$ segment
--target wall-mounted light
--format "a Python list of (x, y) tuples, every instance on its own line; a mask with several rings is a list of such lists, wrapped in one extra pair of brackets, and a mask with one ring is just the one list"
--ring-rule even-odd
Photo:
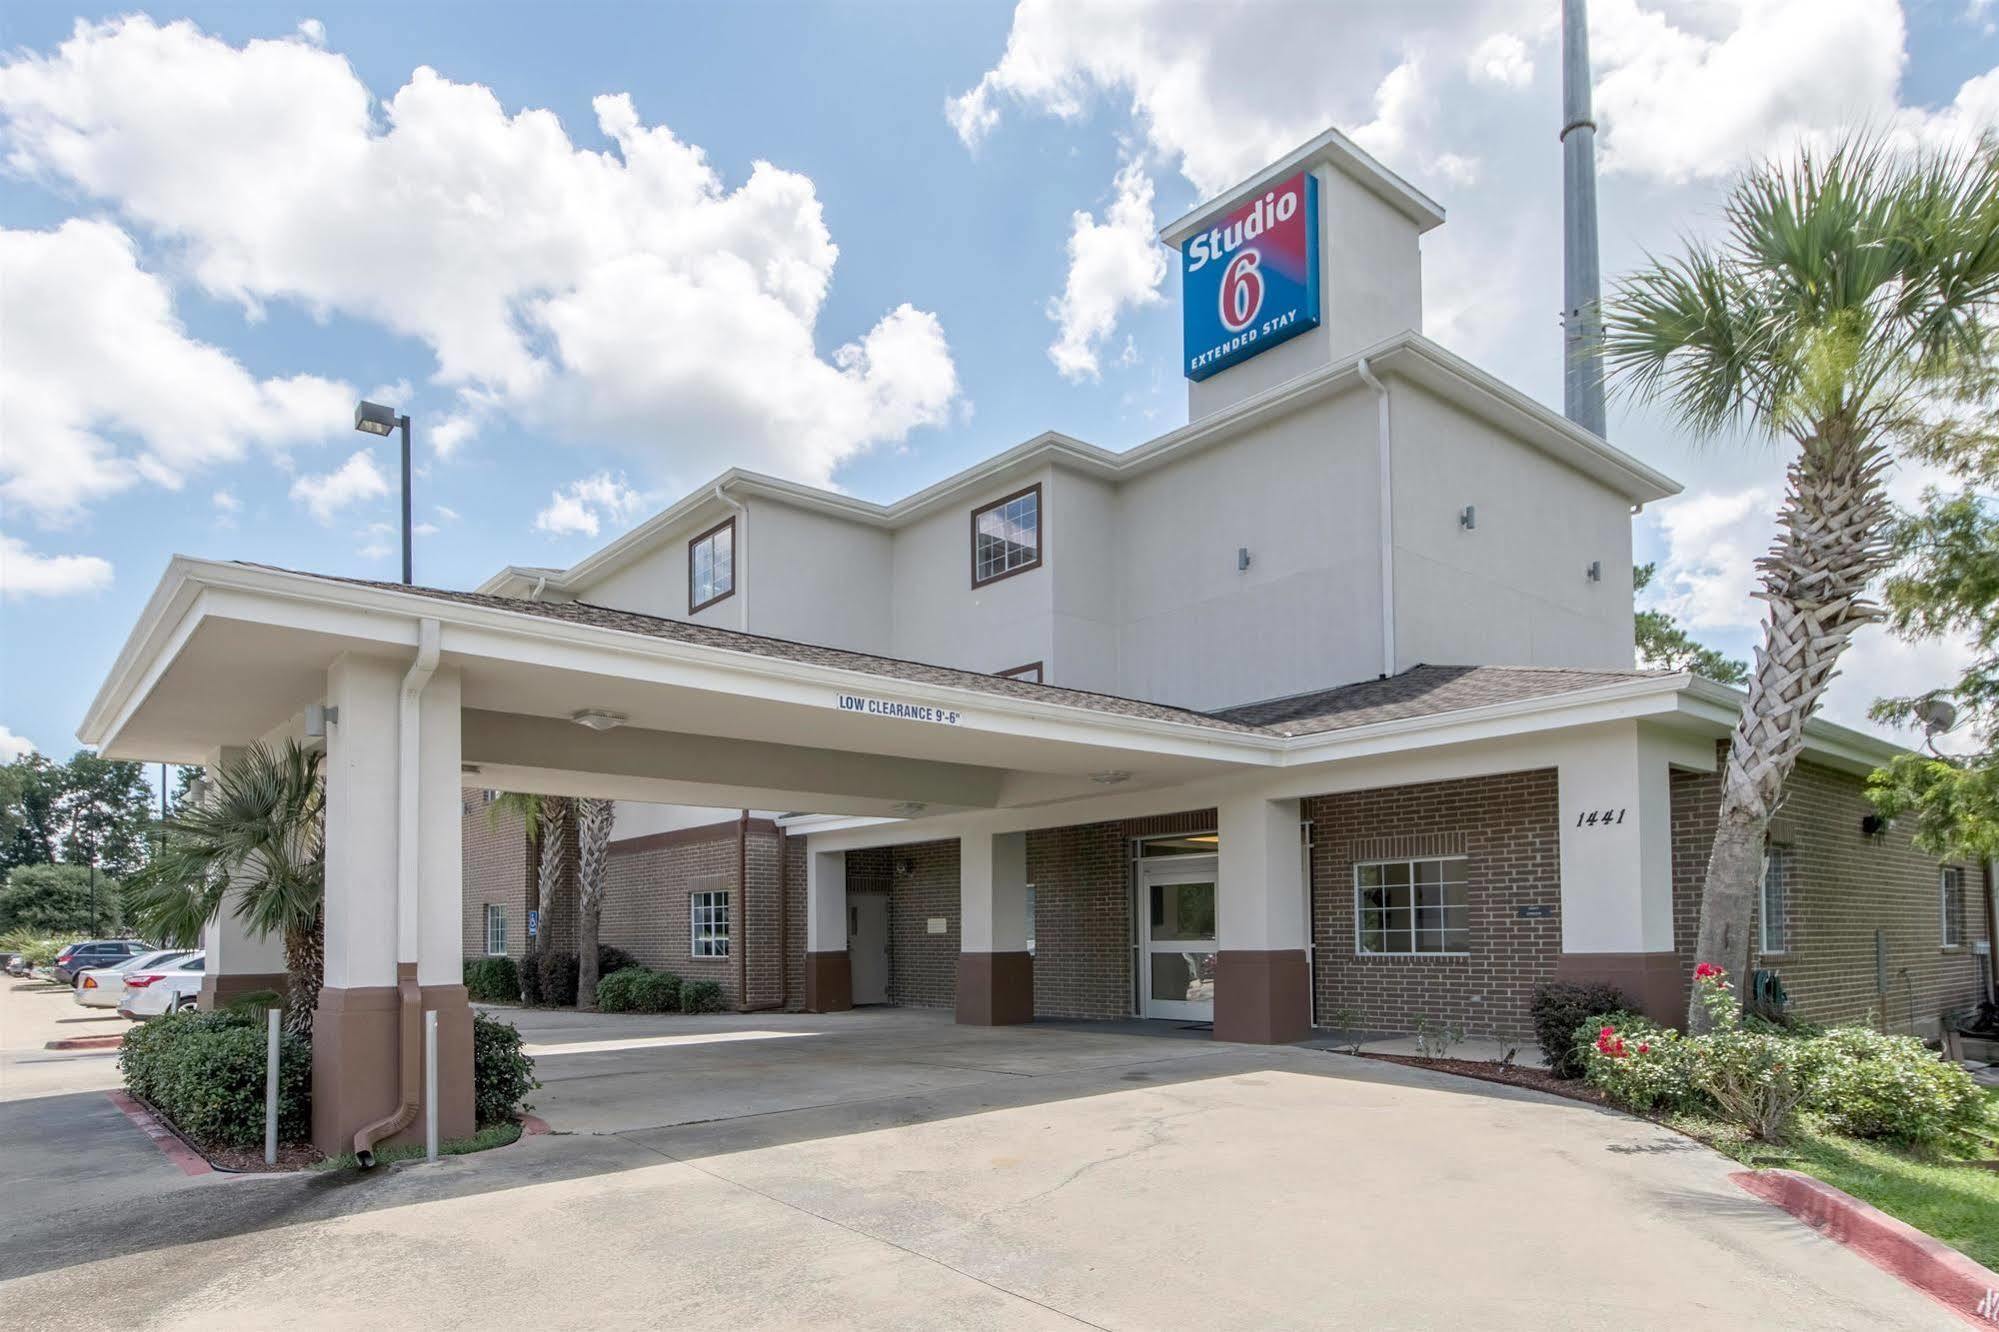
[(322, 703), (313, 703), (307, 705), (304, 711), (304, 735), (310, 738), (325, 738), (329, 724), (338, 724), (339, 710), (337, 706), (329, 706)]
[(1249, 548), (1245, 547), (1238, 548), (1237, 567), (1238, 572), (1245, 572), (1251, 567), (1252, 557)]
[(1476, 520), (1475, 505), (1465, 505), (1458, 517), (1460, 528), (1467, 531), (1474, 530), (1476, 526)]
[(924, 812), (927, 808), (927, 803), (920, 801), (901, 801), (891, 807), (893, 813), (900, 818), (912, 818)]
[(1586, 568), (1586, 580), (1593, 583), (1601, 581), (1601, 566), (1600, 561), (1592, 561)]
[(601, 709), (582, 709), (571, 714), (570, 720), (577, 724), (596, 731), (607, 731), (622, 725), (628, 720), (625, 714)]
[(1878, 839), (1884, 836), (1890, 822), (1878, 813), (1870, 813), (1863, 816), (1860, 822), (1860, 829), (1863, 837), (1869, 839)]
[(1126, 770), (1107, 770), (1090, 773), (1090, 779), (1097, 784), (1109, 785), (1120, 784), (1131, 779), (1133, 773)]

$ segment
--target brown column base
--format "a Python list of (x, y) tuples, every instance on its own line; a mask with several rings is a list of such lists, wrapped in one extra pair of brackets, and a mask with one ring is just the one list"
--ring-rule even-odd
[(1304, 949), (1283, 950), (1222, 950), (1216, 958), (1214, 1040), (1284, 1045), (1305, 1039), (1310, 1035), (1310, 973)]
[(853, 1008), (850, 953), (842, 949), (838, 951), (808, 952), (805, 957), (805, 1011), (819, 1013), (847, 1010)]
[(1566, 982), (1611, 984), (1624, 991), (1644, 1015), (1662, 1025), (1678, 1028), (1684, 1025), (1688, 995), (1688, 978), (1676, 953), (1563, 953), (1556, 960), (1555, 979)]
[(204, 974), (197, 1005), (203, 1011), (215, 1011), (226, 1007), (244, 995), (264, 991), (273, 991), (282, 997), (288, 993), (290, 981), (288, 972), (272, 973)]
[(968, 1025), (1005, 1025), (1027, 1023), (1033, 1020), (1033, 955), (1022, 951), (998, 953), (963, 952), (959, 956), (956, 975), (956, 1022)]
[[(399, 998), (395, 987), (322, 988), (314, 1018), (312, 1143), (329, 1157), (352, 1151), (355, 1132), (393, 1112), (399, 1103)], [(438, 1013), (438, 1121), (440, 1142), (470, 1136), (476, 1129), (473, 1089), (472, 1014), (463, 984), (422, 987), (421, 1007)], [(421, 1073), (414, 1091), (419, 1111), (408, 1128), (382, 1141), (392, 1144), (424, 1141)]]

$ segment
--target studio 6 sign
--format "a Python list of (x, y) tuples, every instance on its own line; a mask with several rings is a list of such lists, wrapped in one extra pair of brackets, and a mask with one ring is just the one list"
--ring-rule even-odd
[(1233, 210), (1181, 244), (1186, 376), (1199, 381), (1320, 324), (1318, 181), (1303, 170)]

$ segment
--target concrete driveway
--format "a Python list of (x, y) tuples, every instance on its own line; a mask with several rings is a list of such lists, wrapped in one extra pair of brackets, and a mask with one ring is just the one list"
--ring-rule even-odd
[(360, 1176), (236, 1180), (174, 1193), (171, 1234), (135, 1233), (102, 1216), (0, 1221), (0, 1327), (47, 1323), (52, 1310), (87, 1310), (82, 1326), (1025, 1327), (1047, 1326), (1672, 1327), (1716, 1319), (1758, 1328), (1954, 1327), (1942, 1309), (1730, 1183), (1731, 1163), (1671, 1133), (1587, 1106), (1331, 1054), (1053, 1028), (960, 1029), (941, 1014), (887, 1010), (836, 1015), (670, 1018), (513, 1013), (537, 1050), (545, 1083), (536, 1105), (558, 1132), (481, 1156)]

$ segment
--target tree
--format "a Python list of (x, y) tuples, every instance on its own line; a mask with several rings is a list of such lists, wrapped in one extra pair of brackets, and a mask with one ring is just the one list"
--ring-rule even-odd
[(44, 935), (98, 934), (116, 929), (121, 919), (122, 886), (116, 879), (101, 873), (94, 876), (87, 866), (38, 864), (18, 866), (7, 872), (0, 894), (0, 935), (20, 931)]
[(527, 951), (531, 956), (545, 950), (545, 941), (550, 933), (555, 891), (568, 866), (567, 828), (574, 818), (576, 802), (572, 798), (508, 792), (501, 794), (488, 808), (488, 820), (495, 821), (505, 812), (522, 817), (527, 839), (538, 848), (537, 883), (537, 910), (540, 932), (530, 937)]
[(285, 1025), (308, 1037), (324, 971), (324, 788), (320, 778), (321, 754), (290, 740), (279, 750), (256, 744), (211, 775), (211, 791), (203, 804), (186, 803), (163, 823), (164, 842), (155, 858), (127, 885), (128, 912), (145, 933), (163, 943), (195, 946), (204, 928), (227, 908), (252, 932), (264, 937), (275, 931), (281, 936), (292, 990)]
[(106, 760), (85, 749), (60, 765), (33, 752), (0, 769), (0, 870), (26, 864), (95, 864), (115, 877), (130, 875), (144, 861), (153, 821), (151, 800), (142, 763)]
[[(1646, 668), (1677, 672), (1688, 671), (1719, 683), (1737, 685), (1746, 682), (1748, 669), (1746, 661), (1725, 657), (1720, 651), (1700, 644), (1668, 613), (1658, 610), (1638, 611), (1634, 617), (1636, 646), (1640, 664)], [(1634, 567), (1634, 594), (1644, 592), (1656, 575), (1656, 563)]]
[[(1791, 166), (1768, 163), (1744, 171), (1727, 195), (1720, 242), (1688, 241), (1683, 257), (1653, 262), (1623, 281), (1605, 308), (1605, 356), (1609, 374), (1622, 390), (1665, 407), (1703, 438), (1738, 429), (1784, 444), (1790, 457), (1776, 540), (1757, 566), (1766, 621), (1725, 767), (1717, 829), (1702, 894), (1695, 959), (1724, 967), (1740, 984), (1748, 969), (1751, 906), (1761, 878), (1767, 828), (1802, 745), (1802, 734), (1855, 631), (1884, 614), (1865, 592), (1893, 560), (1883, 473), (1898, 453), (1938, 427), (1923, 414), (1939, 386), (1986, 364), (1986, 325), (1999, 292), (1999, 156), (1992, 145), (1902, 154), (1873, 141), (1854, 139), (1823, 155), (1806, 148)], [(1698, 1002), (1689, 1002), (1689, 1027), (1706, 1031), (1709, 1017)]]
[(614, 801), (586, 797), (577, 802), (579, 842), (578, 889), (578, 1008), (589, 1008), (595, 1005), (599, 966), (598, 933), (609, 845), (614, 821)]
[(55, 863), (60, 841), (55, 804), (64, 784), (60, 769), (40, 752), (31, 752), (0, 769), (0, 801), (4, 801), (4, 813), (0, 813), (0, 831), (4, 831), (5, 841), (0, 843), (0, 869), (10, 869), (18, 865)]

